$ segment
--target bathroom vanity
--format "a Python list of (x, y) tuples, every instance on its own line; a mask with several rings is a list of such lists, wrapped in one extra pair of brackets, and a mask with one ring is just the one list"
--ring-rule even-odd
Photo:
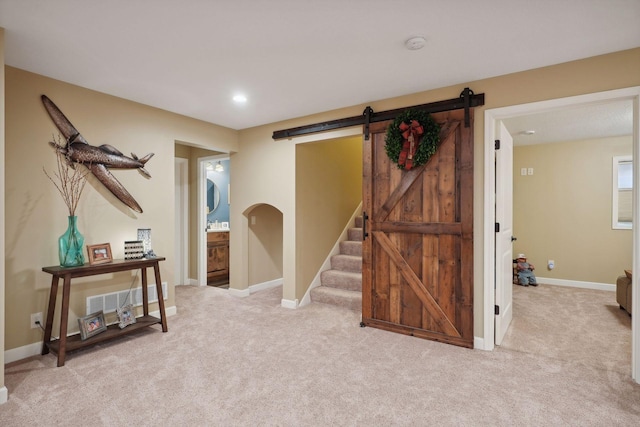
[(219, 286), (229, 284), (229, 231), (209, 231), (207, 234), (207, 284), (211, 286)]

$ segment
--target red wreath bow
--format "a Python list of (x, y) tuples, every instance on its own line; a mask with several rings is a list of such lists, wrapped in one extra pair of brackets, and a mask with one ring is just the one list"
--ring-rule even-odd
[(416, 120), (412, 120), (410, 125), (404, 122), (399, 125), (399, 128), (402, 132), (402, 137), (404, 138), (403, 147), (398, 159), (398, 164), (403, 165), (405, 170), (410, 170), (413, 165), (413, 158), (417, 150), (420, 141), (419, 138), (424, 132), (423, 126)]

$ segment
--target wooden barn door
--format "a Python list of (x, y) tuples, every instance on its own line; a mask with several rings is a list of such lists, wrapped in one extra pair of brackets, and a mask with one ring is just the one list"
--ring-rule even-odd
[(365, 325), (471, 348), (473, 344), (473, 113), (471, 109), (471, 126), (464, 128), (464, 110), (431, 114), (441, 127), (440, 147), (426, 164), (408, 171), (399, 170), (389, 159), (384, 149), (386, 129), (391, 122), (381, 122), (370, 125), (370, 139), (364, 141), (363, 166), (363, 210), (367, 217), (365, 225), (367, 235), (363, 243), (363, 294), (362, 321)]

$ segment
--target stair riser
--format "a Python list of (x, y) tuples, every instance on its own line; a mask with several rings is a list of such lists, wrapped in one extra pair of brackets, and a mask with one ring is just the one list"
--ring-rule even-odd
[(360, 243), (363, 239), (363, 232), (362, 228), (350, 228), (348, 231), (348, 240), (353, 241), (360, 241)]
[(342, 272), (334, 270), (327, 270), (321, 273), (321, 282), (322, 286), (337, 288), (352, 291), (361, 292), (362, 288), (362, 279), (361, 275), (355, 274), (345, 274)]
[(340, 243), (340, 254), (358, 256), (362, 257), (362, 242), (352, 241), (344, 241)]
[(312, 289), (311, 294), (311, 298), (313, 302), (323, 303), (346, 308), (355, 311), (360, 312), (362, 308), (362, 302), (361, 295), (354, 293), (347, 296), (331, 295), (332, 294), (323, 293), (321, 287)]
[(362, 258), (360, 257), (340, 255), (336, 255), (331, 258), (331, 263), (332, 269), (353, 272), (362, 272)]

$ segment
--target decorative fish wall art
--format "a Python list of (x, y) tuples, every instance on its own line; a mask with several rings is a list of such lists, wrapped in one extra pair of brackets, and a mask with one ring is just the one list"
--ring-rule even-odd
[(82, 164), (89, 169), (92, 173), (110, 192), (131, 209), (139, 213), (143, 212), (140, 206), (133, 197), (112, 174), (109, 169), (137, 169), (150, 179), (150, 175), (143, 167), (155, 153), (150, 153), (139, 159), (133, 152), (129, 158), (112, 146), (107, 144), (98, 147), (90, 145), (52, 101), (44, 94), (41, 98), (45, 108), (56, 126), (66, 140), (65, 147), (54, 142), (50, 142), (57, 152), (65, 156), (69, 162)]

